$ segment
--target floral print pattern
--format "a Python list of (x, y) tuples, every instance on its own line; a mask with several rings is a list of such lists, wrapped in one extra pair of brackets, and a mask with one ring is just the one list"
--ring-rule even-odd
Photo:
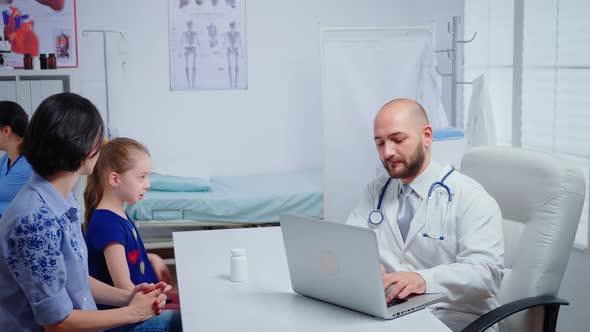
[[(63, 255), (62, 245), (69, 245), (82, 265), (85, 261), (83, 254), (78, 243), (78, 233), (74, 231), (72, 224), (65, 214), (59, 217), (53, 215), (45, 205), (35, 212), (18, 220), (13, 230), (13, 236), (9, 237), (8, 244), (10, 253), (8, 261), (8, 266), (13, 274), (17, 279), (23, 272), (39, 279), (41, 283), (51, 287), (57, 277), (59, 261)], [(64, 244), (64, 233), (68, 234), (69, 241)]]

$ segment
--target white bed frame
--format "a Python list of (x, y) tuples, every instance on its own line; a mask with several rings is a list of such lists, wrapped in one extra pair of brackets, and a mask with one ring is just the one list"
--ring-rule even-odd
[[(182, 219), (177, 219), (175, 220), (136, 220), (134, 221), (137, 228), (142, 236), (146, 249), (154, 249), (173, 248), (172, 233), (174, 231), (205, 230), (239, 228), (256, 227), (275, 226), (279, 226), (278, 222), (259, 221), (245, 222), (232, 222), (206, 221)], [(150, 231), (169, 231), (170, 234), (166, 234), (166, 236), (162, 236), (152, 237), (143, 235)]]
[[(169, 249), (173, 248), (172, 233), (174, 231), (204, 230), (251, 227), (278, 226), (279, 222), (259, 221), (235, 222), (207, 221), (183, 219), (177, 219), (173, 220), (134, 220), (135, 224), (141, 235), (146, 249)], [(81, 216), (84, 216), (85, 210), (83, 196), (84, 189), (86, 185), (86, 176), (81, 176), (78, 182), (74, 187), (73, 192), (79, 203), (80, 208), (79, 212)], [(166, 235), (156, 237), (146, 236), (153, 231), (163, 233)], [(174, 264), (174, 259), (164, 259), (165, 263), (170, 264)], [(184, 211), (180, 210), (184, 215)]]

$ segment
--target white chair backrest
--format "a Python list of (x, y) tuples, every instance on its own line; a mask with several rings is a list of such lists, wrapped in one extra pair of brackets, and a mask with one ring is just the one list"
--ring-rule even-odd
[[(479, 182), (498, 203), (502, 211), (505, 248), (505, 273), (500, 290), (500, 302), (504, 303), (528, 297), (544, 295), (557, 295), (564, 272), (567, 265), (580, 218), (585, 196), (585, 182), (583, 172), (570, 163), (551, 155), (518, 148), (502, 147), (479, 147), (467, 151), (462, 160), (461, 171)], [(514, 331), (523, 331), (534, 330), (542, 320), (543, 311), (537, 309), (517, 315), (505, 320), (503, 330)]]

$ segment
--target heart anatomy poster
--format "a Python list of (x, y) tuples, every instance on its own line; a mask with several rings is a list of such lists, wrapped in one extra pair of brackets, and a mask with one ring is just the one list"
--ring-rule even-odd
[(169, 0), (169, 21), (170, 90), (247, 89), (246, 16), (246, 0)]
[(30, 54), (33, 58), (43, 54), (47, 56), (54, 54), (57, 60), (57, 67), (77, 67), (76, 13), (75, 0), (0, 0), (0, 10), (3, 24), (1, 34), (0, 48), (6, 64), (16, 68), (23, 67), (23, 58), (25, 54)]

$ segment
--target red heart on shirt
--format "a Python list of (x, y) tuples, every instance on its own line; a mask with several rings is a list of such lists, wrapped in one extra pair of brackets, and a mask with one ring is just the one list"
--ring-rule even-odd
[(139, 257), (139, 253), (138, 249), (135, 249), (127, 254), (127, 260), (133, 264), (137, 264), (136, 263)]

